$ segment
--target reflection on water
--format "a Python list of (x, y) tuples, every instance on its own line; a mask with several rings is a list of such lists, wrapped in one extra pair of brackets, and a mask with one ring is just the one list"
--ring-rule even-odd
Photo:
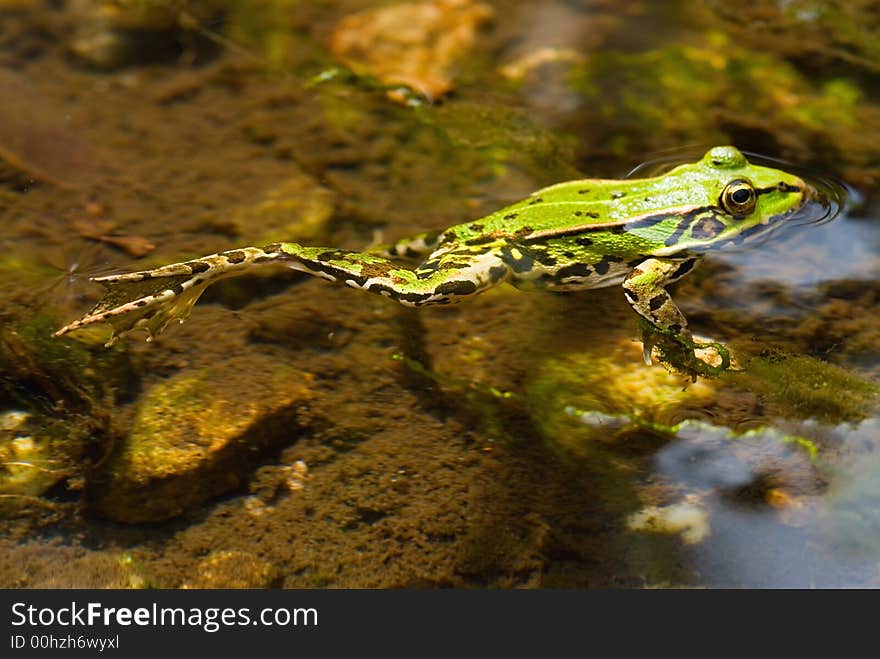
[[(870, 418), (854, 426), (844, 425), (819, 431), (837, 455), (834, 465), (823, 461), (812, 462), (795, 447), (781, 447), (778, 442), (757, 437), (732, 441), (710, 441), (693, 436), (673, 441), (658, 452), (654, 462), (655, 473), (672, 484), (681, 495), (698, 501), (706, 512), (710, 529), (704, 541), (689, 549), (685, 561), (706, 585), (770, 587), (847, 587), (880, 585), (877, 565), (880, 560), (880, 517), (877, 513), (880, 496), (876, 476), (879, 465), (875, 452), (880, 429), (880, 419)], [(815, 434), (819, 427), (807, 424)]]
[[(840, 280), (875, 281), (880, 273), (880, 224), (865, 219), (843, 216), (830, 223), (784, 233), (762, 245), (760, 249), (731, 252), (720, 252), (715, 256), (720, 261), (737, 267), (737, 276), (748, 284), (760, 280), (772, 281), (780, 285), (800, 289)], [(874, 210), (870, 215), (875, 216), (879, 210)]]

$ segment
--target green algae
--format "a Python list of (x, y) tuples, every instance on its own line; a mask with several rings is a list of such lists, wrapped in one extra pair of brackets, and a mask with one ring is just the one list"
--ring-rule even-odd
[[(845, 2), (829, 2), (822, 0), (791, 0), (784, 2), (772, 0), (755, 0), (745, 5), (734, 5), (724, 0), (711, 0), (708, 5), (715, 14), (721, 26), (741, 43), (775, 52), (784, 56), (803, 58), (810, 54), (828, 62), (844, 62), (851, 66), (875, 73), (880, 71), (880, 23), (873, 0), (849, 0)], [(759, 31), (753, 28), (756, 22), (763, 26)], [(769, 40), (766, 34), (773, 34)]]
[(726, 374), (723, 379), (737, 387), (758, 394), (778, 415), (791, 419), (814, 419), (825, 424), (850, 423), (863, 419), (876, 409), (880, 386), (852, 371), (807, 355), (789, 355), (779, 353), (766, 356), (745, 357), (741, 370)]
[(570, 84), (590, 110), (590, 114), (613, 136), (608, 143), (616, 155), (655, 150), (677, 143), (714, 143), (740, 137), (747, 143), (759, 140), (764, 150), (801, 153), (811, 144), (840, 150), (840, 160), (847, 163), (876, 162), (880, 155), (877, 145), (861, 139), (861, 126), (875, 122), (880, 111), (874, 104), (866, 102), (856, 80), (835, 75), (819, 81), (771, 53), (745, 50), (721, 32), (709, 32), (702, 44), (674, 44), (639, 53), (601, 52), (570, 69)]
[(76, 481), (82, 478), (92, 460), (100, 460), (111, 441), (111, 411), (114, 399), (126, 393), (126, 377), (130, 372), (125, 352), (92, 352), (79, 342), (55, 339), (52, 335), (58, 321), (47, 313), (38, 313), (26, 321), (13, 320), (0, 329), (0, 407), (19, 409), (26, 419), (20, 427), (0, 435), (0, 489), (5, 498), (4, 512), (11, 515), (26, 510), (30, 502), (52, 507), (52, 501), (39, 498), (58, 482), (65, 480), (69, 489), (77, 489)]

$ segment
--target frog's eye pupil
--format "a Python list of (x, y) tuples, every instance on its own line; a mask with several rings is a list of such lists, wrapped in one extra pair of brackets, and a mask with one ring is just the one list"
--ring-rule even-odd
[(749, 190), (744, 188), (740, 188), (734, 192), (731, 196), (732, 200), (737, 204), (743, 204), (747, 203), (751, 195)]

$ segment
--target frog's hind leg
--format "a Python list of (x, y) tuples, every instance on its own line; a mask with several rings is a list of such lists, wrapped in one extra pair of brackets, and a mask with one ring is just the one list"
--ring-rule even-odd
[(509, 270), (496, 252), (483, 245), (477, 251), (450, 251), (432, 256), (414, 271), (377, 255), (323, 247), (306, 247), (293, 243), (278, 243), (264, 248), (246, 247), (156, 269), (93, 279), (108, 289), (93, 309), (83, 317), (59, 329), (54, 335), (59, 336), (94, 323), (109, 322), (115, 331), (107, 345), (135, 329), (146, 329), (150, 338), (159, 333), (175, 318), (182, 323), (206, 287), (221, 279), (240, 275), (266, 265), (282, 265), (332, 281), (338, 281), (352, 287), (387, 296), (407, 306), (450, 303), (460, 297), (477, 293), (505, 279)]
[(174, 319), (183, 322), (202, 293), (209, 285), (221, 279), (242, 274), (260, 264), (272, 262), (273, 256), (259, 248), (245, 247), (151, 270), (93, 278), (92, 280), (103, 285), (107, 290), (92, 310), (81, 318), (59, 329), (54, 335), (59, 336), (92, 324), (106, 322), (112, 326), (114, 332), (106, 345), (111, 346), (121, 337), (135, 329), (144, 329), (148, 334), (148, 341), (161, 332)]
[(509, 274), (509, 268), (504, 262), (499, 250), (501, 243), (459, 248), (437, 250), (414, 270), (373, 254), (334, 249), (305, 247), (286, 242), (279, 247), (289, 260), (289, 267), (357, 288), (389, 297), (406, 306), (418, 307), (433, 304), (448, 304), (462, 297), (478, 293), (505, 280)]

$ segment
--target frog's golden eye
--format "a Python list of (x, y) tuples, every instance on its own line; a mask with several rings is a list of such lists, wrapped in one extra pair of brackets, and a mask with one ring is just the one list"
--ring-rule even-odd
[(749, 181), (742, 179), (738, 179), (729, 183), (724, 189), (721, 195), (721, 203), (725, 211), (736, 217), (743, 217), (753, 212), (755, 208), (757, 199), (756, 191), (753, 186)]

